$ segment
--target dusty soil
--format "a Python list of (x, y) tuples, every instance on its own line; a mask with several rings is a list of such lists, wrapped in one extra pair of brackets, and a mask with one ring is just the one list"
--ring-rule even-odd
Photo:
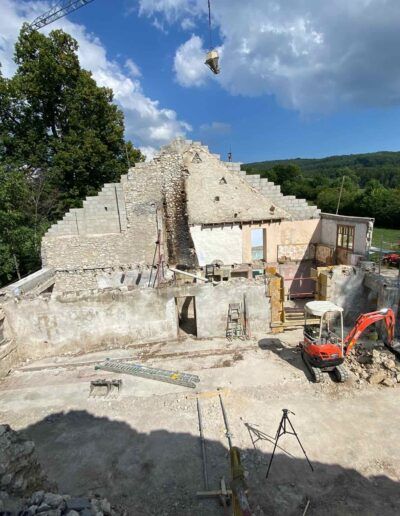
[[(296, 347), (300, 337), (299, 330), (283, 334), (245, 341), (236, 340), (230, 343), (224, 340), (201, 341), (191, 340), (96, 353), (74, 357), (60, 357), (24, 365), (0, 383), (0, 423), (7, 423), (35, 442), (40, 461), (50, 480), (57, 483), (61, 492), (77, 496), (97, 493), (108, 498), (111, 503), (127, 506), (130, 515), (180, 515), (211, 516), (224, 514), (216, 501), (198, 501), (195, 492), (203, 489), (202, 465), (196, 399), (199, 395), (203, 413), (210, 487), (215, 490), (222, 475), (229, 479), (228, 447), (217, 389), (221, 390), (235, 445), (241, 449), (248, 482), (251, 504), (256, 515), (301, 515), (308, 499), (311, 503), (306, 515), (393, 515), (400, 511), (400, 453), (398, 445), (400, 418), (398, 407), (399, 388), (356, 383), (354, 376), (347, 385), (337, 384), (327, 374), (323, 385), (311, 384)], [(121, 359), (129, 359), (149, 365), (195, 373), (201, 378), (197, 391), (164, 383), (94, 370), (94, 364), (107, 357)], [(311, 471), (294, 436), (288, 435), (281, 438), (268, 480), (265, 475), (283, 407), (295, 412), (290, 418), (315, 469)], [(88, 398), (90, 380), (98, 378), (122, 378), (123, 390), (117, 399)], [(258, 429), (263, 438), (254, 443)]]

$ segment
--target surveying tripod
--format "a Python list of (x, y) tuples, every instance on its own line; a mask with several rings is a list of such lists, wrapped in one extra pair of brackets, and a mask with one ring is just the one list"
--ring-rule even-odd
[[(279, 438), (283, 435), (286, 434), (294, 435), (296, 438), (312, 471), (314, 471), (314, 469), (296, 432), (289, 418), (288, 413), (295, 414), (287, 409), (282, 409), (283, 413), (275, 438), (275, 442), (273, 450), (266, 475), (266, 478), (268, 478), (272, 463), (278, 443)], [(291, 430), (286, 429), (288, 424)]]

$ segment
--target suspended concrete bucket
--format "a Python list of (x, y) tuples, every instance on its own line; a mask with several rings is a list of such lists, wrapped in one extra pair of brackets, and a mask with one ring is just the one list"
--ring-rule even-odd
[(213, 49), (207, 53), (205, 63), (215, 75), (220, 73), (220, 69), (218, 63), (219, 59), (219, 55), (217, 51), (217, 50)]

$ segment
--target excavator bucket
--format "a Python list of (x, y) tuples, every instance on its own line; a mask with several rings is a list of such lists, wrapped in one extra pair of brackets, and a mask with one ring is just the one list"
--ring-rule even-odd
[(205, 63), (215, 75), (220, 73), (219, 63), (218, 65), (219, 59), (219, 55), (217, 51), (218, 50), (213, 49), (207, 53)]
[(112, 397), (114, 398), (118, 396), (121, 390), (122, 386), (122, 380), (111, 380), (102, 379), (96, 380), (90, 382), (90, 390), (89, 397)]

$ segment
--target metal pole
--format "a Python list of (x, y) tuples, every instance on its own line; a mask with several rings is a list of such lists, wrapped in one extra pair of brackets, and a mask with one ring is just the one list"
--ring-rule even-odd
[(209, 21), (208, 19), (209, 25), (209, 39), (210, 51), (212, 48), (212, 35), (211, 18), (211, 9), (210, 0), (208, 0), (208, 9)]
[(224, 405), (222, 399), (221, 394), (219, 394), (220, 403), (226, 430), (226, 436), (228, 440), (230, 452), (230, 458), (232, 478), (231, 487), (233, 494), (233, 516), (250, 516), (252, 515), (247, 497), (247, 489), (244, 477), (244, 471), (240, 459), (240, 450), (232, 445), (232, 435), (230, 431), (228, 420)]
[(15, 269), (18, 277), (18, 280), (21, 280), (21, 276), (18, 263), (17, 258), (14, 252), (13, 253), (13, 257)]
[(279, 424), (278, 430), (277, 432), (273, 450), (268, 467), (266, 475), (266, 479), (268, 478), (272, 463), (275, 453), (278, 443), (279, 438), (281, 434), (281, 430), (283, 425), (284, 417), (283, 415)]
[(126, 156), (129, 170), (131, 167), (130, 160), (129, 158), (127, 146), (126, 141), (125, 144), (125, 148)]
[(312, 471), (314, 472), (314, 469), (310, 461), (302, 444), (291, 422), (288, 416), (286, 418), (292, 430), (293, 434), (296, 438), (299, 444), (308, 463)]
[(232, 447), (232, 435), (229, 428), (229, 425), (227, 417), (221, 395), (219, 394), (220, 403), (223, 415), (223, 417), (226, 429), (226, 436), (228, 440), (230, 450)]
[(344, 183), (345, 175), (343, 175), (342, 180), (339, 196), (339, 197), (336, 210), (336, 215), (337, 215), (339, 210), (341, 199)]
[(382, 258), (383, 240), (383, 236), (381, 236), (380, 244), (379, 257), (379, 265), (378, 270), (380, 276), (381, 273), (381, 266)]
[(207, 460), (205, 444), (202, 421), (202, 415), (201, 411), (200, 402), (198, 398), (197, 399), (197, 407), (198, 413), (199, 427), (201, 443), (202, 454), (203, 464), (203, 468), (204, 486), (206, 491), (208, 491), (209, 486), (208, 482), (207, 467)]

